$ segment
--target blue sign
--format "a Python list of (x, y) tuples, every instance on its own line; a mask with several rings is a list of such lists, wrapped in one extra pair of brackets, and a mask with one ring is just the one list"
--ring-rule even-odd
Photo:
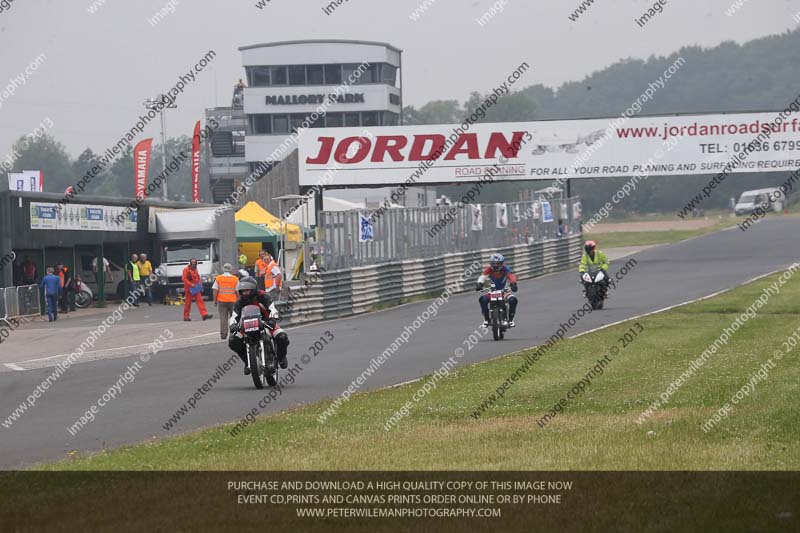
[(372, 221), (368, 218), (360, 214), (360, 229), (359, 242), (368, 242), (373, 240), (374, 233), (374, 229)]
[(547, 222), (552, 222), (553, 218), (552, 207), (548, 201), (542, 201), (542, 221), (546, 223)]
[(86, 216), (87, 220), (94, 221), (103, 221), (103, 208), (86, 208)]
[(49, 219), (55, 220), (57, 217), (56, 208), (52, 207), (37, 205), (37, 214), (38, 218)]

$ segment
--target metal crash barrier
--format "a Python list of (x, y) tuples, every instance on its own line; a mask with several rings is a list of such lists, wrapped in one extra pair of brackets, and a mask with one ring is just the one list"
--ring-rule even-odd
[(294, 287), (276, 303), (287, 324), (311, 322), (349, 316), (374, 310), (386, 305), (403, 302), (420, 295), (437, 296), (447, 287), (457, 287), (454, 293), (472, 290), (481, 269), (470, 268), (475, 264), (484, 267), (491, 252), (501, 252), (520, 279), (529, 279), (576, 265), (581, 256), (582, 244), (580, 233), (540, 242), (441, 255), (436, 257), (389, 262), (370, 266), (330, 270), (320, 274), (306, 273), (306, 284)]
[(39, 290), (39, 286), (35, 285), (28, 285), (26, 286), (5, 288), (0, 290), (0, 322), (4, 322), (10, 324), (9, 320), (16, 318), (22, 318), (41, 315), (41, 303)]

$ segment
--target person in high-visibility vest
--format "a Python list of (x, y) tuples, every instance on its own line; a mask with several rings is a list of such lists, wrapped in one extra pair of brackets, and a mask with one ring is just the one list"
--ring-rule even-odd
[(74, 290), (74, 284), (68, 268), (61, 263), (57, 263), (55, 271), (55, 274), (59, 277), (62, 290), (59, 299), (60, 307), (62, 312), (66, 313), (69, 311), (76, 311), (74, 300), (74, 296), (70, 299), (70, 295)]
[(265, 287), (265, 279), (267, 272), (269, 264), (269, 260), (267, 258), (267, 254), (266, 250), (259, 250), (259, 259), (256, 260), (255, 265), (255, 277), (258, 285), (258, 289), (263, 290)]
[(274, 290), (279, 291), (275, 294), (279, 294), (282, 284), (282, 276), (281, 271), (277, 263), (269, 252), (265, 252), (265, 259), (268, 261), (266, 269), (264, 283), (264, 289), (270, 295)]
[(218, 309), (220, 318), (220, 335), (223, 340), (227, 338), (229, 329), (229, 320), (238, 297), (236, 288), (239, 278), (231, 273), (234, 267), (229, 263), (223, 264), (223, 274), (217, 276), (212, 287), (214, 303)]
[(138, 308), (139, 304), (141, 279), (139, 271), (138, 262), (139, 259), (137, 254), (132, 254), (130, 260), (126, 265), (126, 272), (129, 283), (129, 295), (132, 302), (131, 305)]
[(606, 275), (602, 283), (607, 291), (609, 283), (608, 272), (610, 263), (606, 255), (601, 251), (596, 248), (596, 242), (592, 240), (587, 240), (584, 245), (585, 252), (582, 255), (579, 267), (580, 280), (581, 284), (586, 285), (586, 283), (583, 279), (583, 274), (588, 270), (595, 268), (603, 271)]

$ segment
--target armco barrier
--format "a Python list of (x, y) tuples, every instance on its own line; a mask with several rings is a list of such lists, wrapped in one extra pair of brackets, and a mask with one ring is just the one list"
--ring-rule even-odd
[[(520, 279), (533, 278), (578, 264), (581, 254), (581, 237), (579, 233), (572, 236), (524, 245), (517, 245), (503, 248), (450, 254), (428, 259), (418, 259), (384, 263), (379, 265), (323, 272), (320, 281), (307, 288), (303, 296), (297, 296), (290, 314), (285, 304), (279, 304), (286, 324), (295, 324), (330, 319), (368, 312), (378, 306), (390, 304), (418, 295), (441, 293), (448, 286), (459, 281), (466, 270), (475, 262), (485, 266), (491, 253), (498, 251), (506, 257), (506, 262)], [(480, 271), (475, 270), (472, 276), (461, 284), (460, 292), (472, 290)]]

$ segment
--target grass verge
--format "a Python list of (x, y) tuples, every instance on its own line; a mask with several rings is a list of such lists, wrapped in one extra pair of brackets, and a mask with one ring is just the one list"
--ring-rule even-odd
[[(478, 420), (470, 414), (520, 366), (530, 350), (452, 371), (418, 402), (411, 400), (422, 382), (354, 396), (323, 424), (316, 419), (330, 404), (323, 402), (257, 420), (235, 438), (228, 434), (231, 425), (39, 467), (45, 470), (601, 470), (797, 470), (800, 466), (800, 429), (795, 420), (800, 407), (798, 349), (787, 354), (717, 427), (707, 433), (700, 426), (744, 386), (758, 369), (783, 348), (782, 343), (797, 330), (800, 311), (800, 276), (795, 276), (731, 337), (669, 400), (640, 426), (636, 418), (749, 306), (778, 276), (773, 276), (711, 299), (629, 322), (574, 339), (558, 342)], [(613, 346), (620, 350), (601, 374), (542, 429), (536, 424)], [(413, 403), (409, 414), (390, 432), (383, 429), (385, 422), (409, 400)], [(633, 327), (639, 334), (624, 348), (619, 339)]]
[(585, 237), (597, 241), (601, 249), (610, 248), (664, 244), (673, 243), (719, 231), (736, 225), (737, 219), (727, 218), (711, 226), (693, 230), (673, 230), (655, 231), (588, 233)]

